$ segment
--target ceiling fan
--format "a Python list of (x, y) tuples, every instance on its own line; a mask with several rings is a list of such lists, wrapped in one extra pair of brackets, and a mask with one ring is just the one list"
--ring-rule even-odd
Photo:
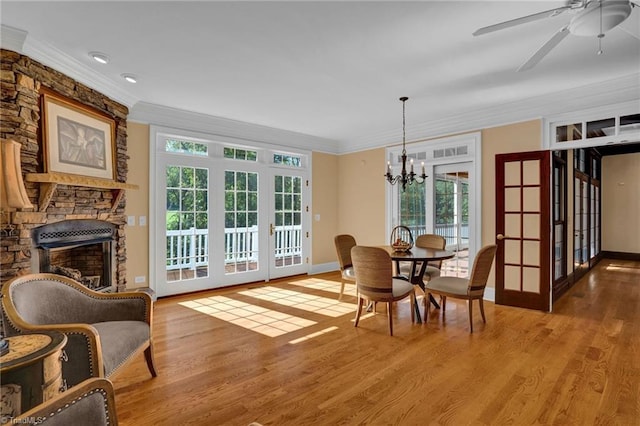
[[(475, 31), (472, 35), (477, 36), (538, 20), (554, 17), (566, 12), (573, 15), (569, 23), (561, 28), (523, 64), (518, 68), (518, 72), (527, 70), (532, 68), (539, 62), (569, 34), (580, 36), (597, 36), (600, 43), (606, 32), (616, 27), (623, 22), (630, 16), (633, 7), (640, 6), (640, 0), (572, 0), (565, 6), (529, 15), (481, 28)], [(602, 53), (601, 44), (598, 53)]]

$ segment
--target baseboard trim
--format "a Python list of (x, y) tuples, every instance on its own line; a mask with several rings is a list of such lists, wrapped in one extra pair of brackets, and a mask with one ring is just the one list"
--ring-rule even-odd
[(627, 260), (640, 261), (640, 253), (615, 252), (613, 251), (602, 251), (601, 254), (603, 258), (606, 258), (618, 260)]
[(483, 299), (489, 301), (496, 303), (495, 302), (495, 288), (491, 287), (485, 287), (485, 289)]
[(314, 275), (323, 273), (336, 271), (339, 270), (339, 266), (338, 262), (328, 262), (330, 263), (319, 264), (315, 264), (310, 266), (308, 274), (310, 275)]

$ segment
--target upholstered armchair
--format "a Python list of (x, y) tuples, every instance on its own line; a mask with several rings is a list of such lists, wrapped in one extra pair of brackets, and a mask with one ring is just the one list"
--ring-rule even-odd
[(99, 426), (118, 426), (113, 385), (108, 379), (92, 378), (84, 381), (73, 388), (39, 405), (15, 418), (10, 420), (10, 424), (36, 424), (50, 426), (84, 425)]
[(152, 331), (152, 300), (148, 294), (141, 292), (101, 293), (90, 290), (72, 279), (58, 275), (41, 273), (17, 277), (4, 284), (2, 290), (2, 305), (6, 318), (5, 329), (9, 335), (46, 330), (56, 330), (64, 333), (68, 340), (64, 350), (68, 360), (63, 363), (63, 377), (70, 387), (90, 377), (112, 377), (116, 371), (130, 359), (144, 351), (148, 368), (152, 376), (156, 376), (153, 358)]

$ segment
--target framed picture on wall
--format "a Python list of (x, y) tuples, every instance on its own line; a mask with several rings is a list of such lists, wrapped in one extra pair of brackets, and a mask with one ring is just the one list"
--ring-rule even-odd
[(45, 91), (42, 95), (42, 119), (43, 153), (45, 172), (56, 172), (115, 180), (115, 120), (104, 113), (75, 101), (50, 91)]

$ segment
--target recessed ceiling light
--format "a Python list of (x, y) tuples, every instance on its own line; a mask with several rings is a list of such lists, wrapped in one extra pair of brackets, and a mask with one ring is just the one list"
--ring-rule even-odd
[(102, 64), (107, 64), (109, 61), (109, 57), (105, 54), (98, 52), (91, 52), (90, 51), (89, 56), (97, 62), (101, 63)]
[(135, 75), (129, 74), (123, 74), (121, 75), (127, 82), (132, 83), (137, 83), (137, 78)]

